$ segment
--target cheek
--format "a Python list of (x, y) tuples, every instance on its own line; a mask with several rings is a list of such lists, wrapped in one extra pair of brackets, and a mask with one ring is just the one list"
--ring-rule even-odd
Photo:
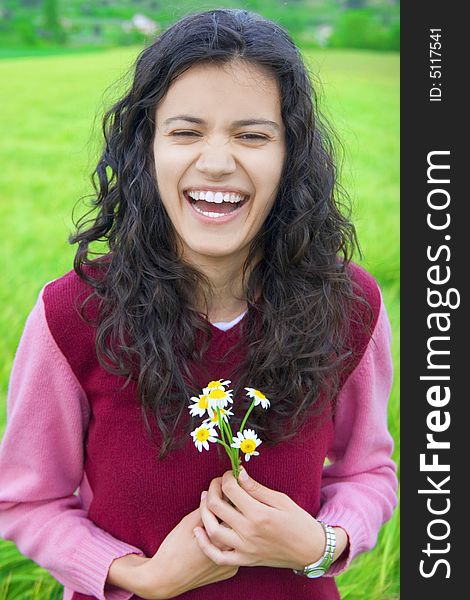
[[(256, 198), (258, 202), (258, 212), (267, 215), (270, 211), (275, 201), (279, 187), (282, 165), (278, 167), (275, 163), (270, 162), (262, 166), (260, 165), (256, 174), (257, 176), (253, 181), (254, 187), (256, 191)], [(258, 175), (262, 173), (262, 178)]]
[(186, 145), (182, 144), (178, 145), (174, 144), (161, 144), (156, 148), (156, 153), (160, 160), (164, 160), (167, 162), (174, 162), (180, 164), (191, 162), (193, 160), (196, 153), (194, 148), (190, 144)]
[(281, 176), (284, 162), (284, 153), (276, 150), (259, 156), (254, 156), (250, 158), (250, 171), (252, 174), (257, 189), (262, 189), (264, 193), (268, 193), (272, 190), (277, 187)]
[(190, 160), (189, 152), (180, 147), (164, 144), (157, 141), (154, 145), (153, 151), (154, 153), (154, 160), (157, 174), (167, 178), (174, 178), (175, 174)]

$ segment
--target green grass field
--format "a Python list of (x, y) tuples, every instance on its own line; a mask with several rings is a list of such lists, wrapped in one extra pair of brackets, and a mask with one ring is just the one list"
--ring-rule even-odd
[[(102, 109), (115, 94), (104, 91), (132, 62), (138, 50), (128, 48), (89, 54), (0, 60), (0, 78), (2, 82), (0, 160), (0, 220), (4, 229), (0, 239), (0, 254), (4, 256), (0, 295), (0, 436), (4, 430), (6, 418), (5, 398), (12, 361), (25, 321), (43, 284), (71, 269), (74, 248), (68, 245), (67, 238), (72, 229), (71, 212), (76, 199), (91, 191), (89, 178), (99, 141), (91, 136), (95, 117), (97, 130)], [(342, 138), (346, 151), (342, 182), (353, 199), (354, 217), (364, 255), (362, 265), (378, 279), (392, 324), (395, 380), (390, 401), (389, 425), (395, 440), (395, 459), (399, 465), (399, 64), (398, 55), (339, 50), (304, 52), (313, 73), (317, 73), (323, 83), (322, 106)], [(399, 510), (383, 528), (374, 550), (357, 558), (338, 581), (343, 600), (391, 600), (399, 597)], [(0, 600), (62, 598), (62, 587), (51, 576), (19, 553), (13, 543), (0, 540)]]

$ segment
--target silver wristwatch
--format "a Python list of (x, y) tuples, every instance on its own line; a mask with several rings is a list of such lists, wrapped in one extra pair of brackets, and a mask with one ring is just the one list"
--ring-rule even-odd
[(336, 546), (336, 535), (333, 527), (319, 520), (319, 522), (323, 528), (326, 538), (326, 543), (323, 555), (319, 560), (314, 563), (308, 565), (302, 570), (293, 570), (296, 574), (305, 576), (309, 578), (317, 578), (323, 576), (328, 570), (333, 562), (333, 558)]

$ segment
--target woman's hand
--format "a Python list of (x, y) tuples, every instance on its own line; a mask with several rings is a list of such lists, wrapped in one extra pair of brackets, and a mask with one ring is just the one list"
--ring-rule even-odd
[[(240, 485), (234, 477), (232, 471), (227, 471), (223, 476), (212, 480), (205, 498), (201, 500), (200, 510), (204, 528), (200, 530), (197, 540), (200, 547), (207, 557), (218, 565), (247, 566), (267, 566), (300, 569), (322, 557), (325, 546), (325, 537), (322, 526), (308, 513), (299, 506), (285, 494), (265, 487), (249, 477), (246, 481), (240, 480)], [(233, 550), (221, 550), (222, 546), (229, 547)], [(233, 505), (224, 500), (224, 495)], [(223, 524), (218, 522), (217, 517), (222, 520)]]
[(216, 565), (200, 548), (193, 533), (194, 527), (203, 527), (199, 508), (185, 516), (163, 541), (155, 555), (139, 568), (142, 578), (141, 588), (138, 595), (149, 600), (172, 598), (192, 589), (232, 577), (237, 573), (239, 567), (231, 565)]

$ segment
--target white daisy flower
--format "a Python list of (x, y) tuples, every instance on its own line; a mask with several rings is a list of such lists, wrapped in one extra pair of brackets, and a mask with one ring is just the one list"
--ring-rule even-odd
[(225, 390), (220, 387), (212, 388), (207, 395), (208, 401), (208, 412), (211, 418), (213, 418), (214, 410), (223, 408), (225, 409), (229, 402), (233, 404), (232, 390)]
[(213, 428), (204, 424), (196, 428), (191, 434), (194, 442), (198, 450), (201, 452), (203, 447), (207, 450), (209, 450), (209, 446), (208, 442), (216, 442), (217, 435), (217, 431)]
[(258, 456), (259, 452), (255, 451), (256, 449), (262, 442), (257, 436), (254, 430), (250, 429), (244, 429), (243, 434), (240, 432), (237, 433), (237, 437), (233, 436), (233, 442), (230, 446), (234, 448), (239, 448), (245, 455), (245, 461), (248, 462), (252, 456)]
[[(217, 425), (218, 427), (218, 419), (217, 412), (212, 411), (213, 415), (211, 418), (204, 420), (204, 424), (213, 426)], [(233, 416), (234, 413), (229, 409), (223, 409), (221, 408), (217, 410), (219, 410), (221, 414), (222, 419), (226, 422), (228, 422), (229, 418), (229, 417)]]
[(202, 394), (197, 397), (191, 397), (193, 404), (189, 404), (190, 416), (196, 416), (201, 417), (205, 414), (209, 407), (209, 400), (207, 394)]
[(205, 388), (203, 388), (203, 392), (204, 394), (208, 394), (212, 389), (220, 389), (224, 390), (224, 386), (227, 387), (230, 385), (231, 381), (229, 380), (222, 381), (221, 379), (217, 380), (214, 380), (209, 382)]
[(266, 409), (270, 406), (270, 402), (262, 392), (256, 389), (247, 387), (244, 389), (248, 391), (247, 395), (251, 398), (255, 399), (254, 407), (260, 404), (261, 404), (262, 408)]

